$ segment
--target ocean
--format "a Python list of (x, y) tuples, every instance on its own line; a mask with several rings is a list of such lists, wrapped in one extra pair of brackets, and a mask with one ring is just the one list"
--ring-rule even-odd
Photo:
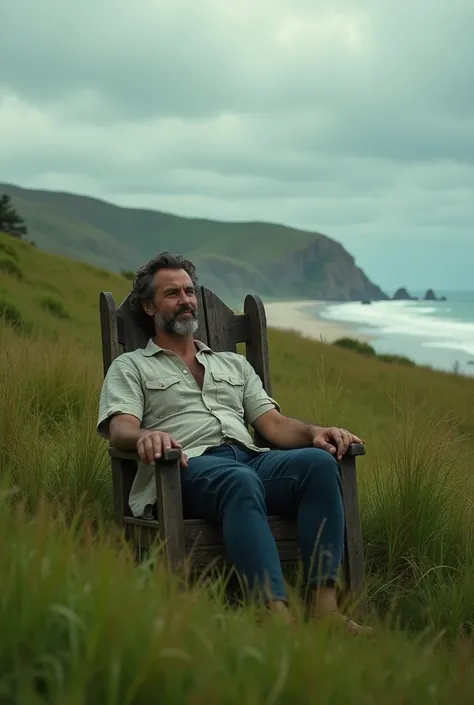
[[(313, 314), (330, 321), (343, 323), (346, 328), (372, 336), (370, 343), (378, 353), (389, 353), (407, 356), (417, 363), (446, 371), (457, 371), (462, 374), (474, 376), (474, 291), (466, 292), (446, 292), (437, 292), (437, 296), (446, 296), (447, 301), (388, 301), (374, 302), (369, 305), (356, 302), (330, 304), (323, 309), (314, 310)], [(423, 296), (423, 294), (413, 292), (412, 296)], [(312, 312), (308, 306), (307, 313)]]

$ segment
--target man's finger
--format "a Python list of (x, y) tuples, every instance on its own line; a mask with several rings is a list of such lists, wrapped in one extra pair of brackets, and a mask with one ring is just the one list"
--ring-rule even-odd
[(184, 453), (182, 453), (181, 462), (181, 466), (185, 468), (188, 467), (188, 456)]
[(152, 464), (163, 455), (163, 448), (161, 435), (153, 434), (151, 438), (152, 440), (152, 456), (150, 462)]
[(316, 436), (314, 440), (314, 445), (333, 454), (336, 452), (336, 448), (325, 440), (326, 439), (319, 436)]
[(336, 443), (337, 449), (337, 457), (339, 461), (341, 459), (344, 452), (344, 441), (343, 436), (341, 432), (338, 428), (330, 428), (330, 432), (332, 440)]
[(172, 445), (172, 441), (169, 435), (165, 433), (161, 434), (161, 439), (162, 451), (165, 451), (171, 449)]
[(146, 436), (142, 441), (145, 453), (146, 459), (147, 464), (153, 464), (157, 452), (159, 452), (159, 448), (157, 448), (156, 443), (154, 438), (151, 434)]
[(349, 447), (351, 440), (351, 435), (348, 431), (344, 429), (340, 429), (342, 435), (344, 447), (343, 448), (343, 454), (345, 455)]

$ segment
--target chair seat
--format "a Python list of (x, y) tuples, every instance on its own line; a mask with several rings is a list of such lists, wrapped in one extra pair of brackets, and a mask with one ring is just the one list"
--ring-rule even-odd
[[(205, 566), (210, 563), (223, 564), (230, 564), (224, 548), (221, 529), (219, 527), (210, 525), (204, 521), (195, 519), (184, 520), (185, 544), (186, 556), (190, 558), (193, 565), (197, 567)], [(295, 520), (286, 517), (276, 516), (270, 516), (268, 520), (273, 535), (276, 540), (281, 562), (293, 562), (299, 559), (299, 551), (297, 539), (297, 529)], [(133, 539), (135, 544), (146, 549), (156, 542), (159, 528), (159, 522), (155, 520), (138, 519), (131, 517), (124, 517), (123, 520), (127, 537)]]

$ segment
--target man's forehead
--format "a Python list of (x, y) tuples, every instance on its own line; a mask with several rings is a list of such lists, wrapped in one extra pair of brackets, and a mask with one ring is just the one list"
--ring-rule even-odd
[(160, 288), (171, 288), (175, 287), (179, 288), (183, 286), (193, 286), (193, 283), (188, 273), (182, 269), (162, 269), (157, 272), (156, 279)]

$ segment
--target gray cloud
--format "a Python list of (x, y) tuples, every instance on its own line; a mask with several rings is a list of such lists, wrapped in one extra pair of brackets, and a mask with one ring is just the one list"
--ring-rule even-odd
[[(238, 4), (216, 0), (134, 0), (62, 0), (8, 0), (2, 7), (2, 42), (0, 46), (0, 179), (27, 185), (84, 192), (128, 205), (149, 206), (183, 214), (232, 219), (265, 219), (320, 230), (340, 240), (374, 279), (385, 286), (395, 286), (406, 260), (407, 243), (411, 243), (410, 286), (422, 280), (421, 285), (470, 287), (469, 258), (474, 256), (474, 93), (471, 89), (474, 61), (471, 33), (474, 22), (473, 0), (400, 0), (397, 4), (374, 0), (240, 0)], [(458, 263), (455, 273), (445, 271), (450, 258)], [(431, 265), (423, 254), (431, 247)]]

